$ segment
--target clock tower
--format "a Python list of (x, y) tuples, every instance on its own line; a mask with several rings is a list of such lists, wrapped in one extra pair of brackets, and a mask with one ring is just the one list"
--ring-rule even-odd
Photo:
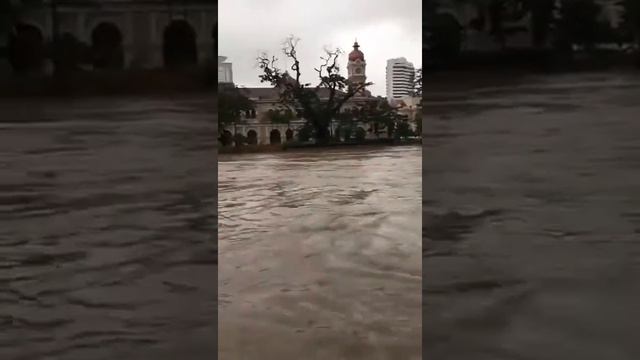
[[(366, 63), (364, 58), (364, 54), (359, 50), (359, 45), (356, 40), (353, 45), (353, 51), (349, 53), (348, 58), (348, 63), (347, 67), (348, 71), (348, 80), (353, 84), (361, 84), (366, 82)], [(362, 92), (364, 93), (364, 88)]]

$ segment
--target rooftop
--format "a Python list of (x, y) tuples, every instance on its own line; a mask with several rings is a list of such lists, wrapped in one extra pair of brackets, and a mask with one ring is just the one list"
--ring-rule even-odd
[[(280, 94), (278, 88), (268, 87), (239, 87), (240, 92), (250, 99), (255, 100), (261, 100), (274, 101), (279, 99)], [(325, 88), (319, 88), (317, 91), (318, 96), (323, 100), (328, 99), (330, 94), (329, 89)], [(365, 91), (365, 97), (371, 97), (370, 91)], [(337, 92), (340, 94), (344, 94), (344, 92), (338, 90)]]

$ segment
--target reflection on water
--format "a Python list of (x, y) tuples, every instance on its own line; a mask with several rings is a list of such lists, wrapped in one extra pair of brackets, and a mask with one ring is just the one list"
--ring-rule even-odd
[(0, 102), (0, 268), (0, 359), (208, 359), (216, 351), (215, 338), (215, 269), (215, 187), (213, 111), (204, 100), (107, 98), (51, 101), (25, 100)]
[(531, 77), (509, 87), (473, 89), (465, 98), (455, 97), (427, 102), (428, 113), (423, 128), (426, 134), (423, 169), (424, 279), (424, 353), (435, 359), (603, 359), (630, 360), (640, 358), (637, 335), (640, 331), (640, 281), (640, 212), (640, 123), (637, 119), (640, 108), (640, 78), (636, 75), (587, 74), (552, 77)]
[(421, 328), (420, 185), (420, 167), (421, 149), (416, 147), (285, 153), (273, 155), (244, 155), (219, 158), (219, 238), (220, 254), (219, 295), (220, 359), (421, 359)]

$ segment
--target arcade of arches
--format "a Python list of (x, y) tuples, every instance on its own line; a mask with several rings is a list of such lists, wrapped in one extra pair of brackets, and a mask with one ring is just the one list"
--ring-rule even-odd
[[(6, 61), (16, 73), (31, 73), (46, 70), (56, 52), (58, 61), (76, 63), (84, 68), (102, 69), (145, 68), (168, 68), (173, 69), (205, 64), (213, 61), (216, 51), (217, 19), (217, 5), (185, 1), (168, 9), (164, 0), (131, 1), (129, 6), (120, 1), (106, 0), (99, 12), (80, 5), (73, 5), (73, 0), (59, 7), (59, 40), (55, 48), (52, 44), (52, 18), (49, 10), (35, 8), (24, 14), (14, 23), (6, 44)], [(0, 48), (4, 46), (0, 39)]]
[(249, 130), (247, 133), (246, 140), (248, 145), (254, 145), (258, 144), (257, 133), (255, 130)]
[(239, 145), (237, 143), (252, 145), (274, 145), (292, 141), (297, 130), (300, 126), (299, 124), (293, 125), (294, 129), (290, 128), (288, 124), (251, 124), (249, 125), (238, 125), (233, 128), (228, 128), (223, 130), (219, 139), (223, 146)]
[(276, 129), (273, 129), (270, 133), (270, 144), (280, 144), (282, 141), (280, 132)]
[(164, 63), (166, 68), (177, 68), (197, 64), (198, 60), (196, 37), (195, 31), (187, 21), (183, 20), (174, 20), (165, 28), (163, 36), (164, 37), (163, 46)]
[(97, 69), (120, 69), (124, 67), (124, 54), (122, 42), (122, 35), (115, 24), (103, 22), (96, 26), (92, 33), (92, 45), (91, 49), (93, 66)]

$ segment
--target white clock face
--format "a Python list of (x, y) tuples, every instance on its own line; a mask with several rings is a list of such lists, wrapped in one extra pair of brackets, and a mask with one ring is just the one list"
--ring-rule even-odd
[(355, 69), (355, 73), (357, 74), (361, 74), (362, 73), (362, 69), (358, 67), (358, 68)]

